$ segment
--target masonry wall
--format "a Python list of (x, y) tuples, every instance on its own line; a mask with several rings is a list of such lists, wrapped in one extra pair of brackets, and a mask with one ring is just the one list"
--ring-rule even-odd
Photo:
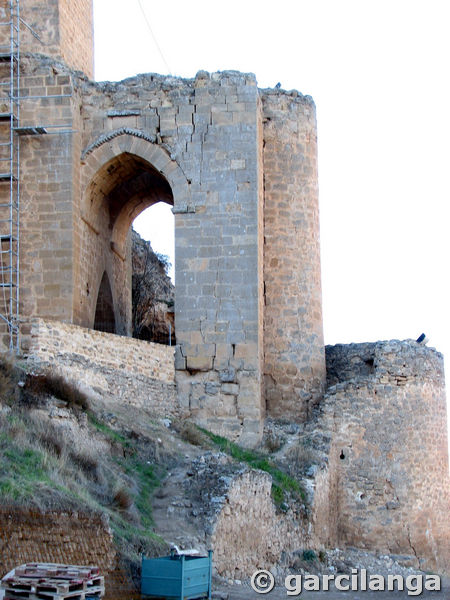
[(264, 90), (262, 94), (264, 130), (264, 278), (265, 290), (264, 333), (264, 375), (267, 410), (272, 417), (305, 421), (321, 397), (325, 386), (325, 368), (322, 315), (319, 228), (317, 161), (317, 133), (314, 103), (310, 97), (293, 93), (278, 93), (273, 90)]
[(197, 164), (202, 166), (197, 177), (192, 179), (192, 191), (196, 213), (176, 214), (176, 274), (176, 320), (177, 340), (180, 344), (177, 379), (179, 396), (199, 422), (208, 428), (248, 444), (255, 443), (261, 434), (263, 407), (260, 366), (263, 349), (260, 325), (260, 303), (261, 275), (259, 251), (262, 213), (260, 209), (259, 116), (258, 92), (254, 76), (231, 73), (214, 79), (197, 78), (195, 91), (197, 128), (192, 140), (203, 140), (202, 145), (190, 146), (189, 172)]
[(174, 373), (173, 347), (113, 335), (55, 321), (35, 319), (32, 324), (30, 350), (27, 358), (44, 366), (49, 365), (54, 371), (63, 373), (67, 378), (86, 385), (100, 393), (106, 401), (111, 400), (126, 405), (139, 407), (159, 416), (175, 416), (179, 414), (179, 407), (176, 396)]
[(119, 176), (137, 181), (156, 168), (170, 187), (171, 197), (164, 196), (164, 181), (159, 181), (159, 196), (139, 194), (140, 205), (132, 194), (123, 201), (134, 216), (156, 201), (171, 201), (174, 205), (176, 238), (176, 328), (179, 345), (176, 364), (179, 399), (185, 411), (206, 427), (236, 438), (242, 435), (249, 444), (257, 440), (261, 432), (263, 405), (261, 390), (262, 331), (262, 256), (261, 135), (258, 91), (254, 76), (233, 72), (210, 74), (200, 72), (193, 81), (149, 74), (114, 84), (82, 83), (83, 147), (81, 172), (80, 243), (74, 262), (80, 266), (78, 272), (79, 284), (75, 285), (74, 314), (76, 322), (90, 326), (95, 310), (96, 292), (105, 269), (110, 279), (118, 322), (124, 324), (118, 333), (128, 333), (131, 305), (127, 250), (114, 233), (122, 227), (111, 226), (111, 208), (107, 201), (116, 192), (110, 179)]
[(246, 471), (234, 479), (229, 487), (225, 501), (217, 516), (210, 542), (214, 551), (214, 563), (219, 575), (232, 579), (246, 579), (259, 569), (271, 569), (282, 561), (282, 556), (297, 549), (309, 546), (309, 539), (307, 523), (290, 509), (286, 514), (277, 512), (271, 496), (272, 479), (268, 474), (257, 471)]
[(43, 513), (30, 510), (7, 509), (3, 507), (0, 511), (0, 571), (3, 576), (19, 565), (29, 562), (43, 562), (79, 565), (94, 565), (99, 567), (101, 575), (105, 576), (105, 585), (106, 589), (105, 600), (129, 600), (140, 597), (134, 590), (133, 584), (118, 563), (112, 533), (106, 521), (99, 516), (76, 513), (49, 512)]
[[(159, 200), (171, 204), (175, 213), (176, 273), (175, 324), (179, 344), (176, 359), (178, 398), (183, 411), (205, 427), (250, 445), (260, 440), (266, 403), (263, 389), (266, 382), (268, 403), (274, 417), (282, 413), (302, 420), (317, 399), (323, 380), (323, 349), (319, 349), (321, 337), (320, 287), (315, 278), (319, 270), (318, 243), (315, 119), (311, 100), (280, 91), (260, 93), (254, 75), (235, 72), (213, 73), (199, 72), (194, 80), (147, 74), (116, 83), (96, 83), (69, 68), (87, 61), (92, 7), (88, 0), (52, 2), (41, 14), (41, 34), (48, 37), (45, 54), (28, 55), (23, 61), (23, 96), (46, 96), (23, 101), (23, 125), (61, 125), (48, 131), (57, 135), (25, 136), (22, 143), (21, 212), (22, 233), (21, 283), (22, 347), (27, 350), (30, 338), (30, 318), (37, 316), (93, 328), (101, 280), (107, 276), (111, 288), (116, 334), (131, 334), (131, 259), (129, 229), (135, 216)], [(295, 270), (289, 289), (278, 277), (290, 279), (297, 242), (305, 255), (303, 268)], [(31, 17), (38, 19), (37, 3), (30, 0), (23, 5)], [(286, 226), (294, 219), (296, 235)], [(282, 201), (290, 204), (290, 211), (282, 211)], [(297, 311), (289, 302), (303, 304)], [(276, 328), (275, 315), (283, 320)], [(56, 62), (61, 56), (69, 65)], [(267, 358), (264, 383), (264, 354)], [(270, 114), (275, 126), (268, 126)], [(281, 184), (282, 197), (276, 194)]]
[[(20, 0), (20, 16), (22, 20), (20, 28), (20, 49), (21, 53), (35, 52), (58, 59), (62, 59), (72, 68), (83, 72), (89, 77), (93, 78), (93, 0), (29, 0)], [(0, 22), (9, 21), (10, 13), (9, 0), (0, 0)], [(6, 27), (0, 27), (0, 46), (9, 48), (10, 30)], [(34, 31), (34, 36), (29, 27)]]
[(72, 134), (74, 106), (74, 89), (73, 80), (66, 68), (47, 59), (24, 58), (22, 62), (25, 73), (22, 78), (22, 94), (29, 96), (50, 94), (65, 95), (61, 98), (23, 100), (21, 111), (21, 125), (26, 126), (59, 126), (47, 130), (58, 135), (23, 136), (21, 140), (21, 174), (20, 209), (21, 231), (20, 264), (21, 268), (20, 311), (24, 322), (22, 331), (25, 347), (30, 328), (26, 318), (32, 315), (48, 316), (67, 321), (72, 320), (73, 272), (73, 240), (72, 219), (74, 194), (73, 159), (74, 151)]
[(24, 100), (23, 125), (60, 125), (58, 129), (48, 128), (53, 135), (25, 136), (22, 142), (21, 222), (23, 243), (21, 250), (21, 304), (23, 349), (28, 349), (30, 330), (29, 317), (54, 318), (92, 328), (100, 284), (105, 271), (111, 284), (117, 333), (128, 336), (131, 331), (131, 256), (128, 231), (135, 216), (157, 201), (173, 203), (176, 220), (176, 326), (179, 349), (177, 361), (179, 398), (184, 410), (210, 429), (254, 443), (261, 433), (264, 404), (262, 393), (263, 228), (262, 167), (262, 136), (259, 94), (254, 76), (231, 72), (215, 74), (200, 73), (194, 81), (148, 75), (113, 84), (95, 84), (51, 59), (35, 55), (24, 58), (23, 95), (61, 95), (65, 97)]
[(433, 349), (423, 347), (412, 341), (391, 341), (367, 344), (327, 347), (330, 382), (337, 382), (328, 389), (323, 402), (321, 417), (315, 425), (325, 439), (331, 440), (328, 447), (329, 475), (328, 488), (338, 490), (329, 496), (330, 511), (337, 511), (337, 544), (363, 547), (389, 553), (415, 555), (421, 569), (450, 573), (450, 491), (443, 363), (442, 356)]
[(81, 71), (91, 78), (94, 76), (94, 67), (93, 4), (93, 0), (59, 0), (60, 39), (61, 57), (68, 65)]

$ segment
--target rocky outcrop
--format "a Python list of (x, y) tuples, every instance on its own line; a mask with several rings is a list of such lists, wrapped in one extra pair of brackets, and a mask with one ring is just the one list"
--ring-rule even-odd
[(133, 317), (133, 337), (163, 344), (175, 343), (174, 315), (173, 311), (175, 288), (167, 272), (168, 263), (167, 258), (154, 252), (149, 241), (143, 240), (138, 233), (132, 230), (132, 295)]

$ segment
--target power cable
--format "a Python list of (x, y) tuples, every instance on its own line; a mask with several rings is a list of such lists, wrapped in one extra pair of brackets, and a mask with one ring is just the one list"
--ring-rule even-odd
[(138, 3), (144, 18), (153, 40), (164, 63), (170, 75), (172, 72), (165, 58), (159, 45), (152, 29), (149, 21), (144, 10), (141, 0), (138, 0)]

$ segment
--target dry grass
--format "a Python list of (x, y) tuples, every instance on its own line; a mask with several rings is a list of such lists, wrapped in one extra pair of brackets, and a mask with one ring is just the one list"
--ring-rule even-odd
[[(133, 568), (138, 568), (141, 552), (150, 556), (164, 548), (164, 542), (152, 533), (151, 497), (165, 472), (164, 467), (157, 465), (151, 451), (153, 440), (129, 431), (117, 431), (112, 429), (89, 409), (88, 399), (73, 383), (53, 374), (27, 375), (25, 387), (18, 387), (15, 382), (26, 377), (11, 362), (0, 358), (0, 404), (8, 405), (0, 413), (0, 502), (3, 506), (62, 511), (80, 511), (84, 513), (102, 513), (108, 516), (120, 556)], [(64, 403), (63, 418), (50, 418), (50, 411), (53, 405), (61, 406), (61, 402), (54, 402), (55, 397)], [(88, 420), (79, 418), (83, 411), (87, 411)]]
[(306, 440), (301, 440), (286, 451), (285, 457), (289, 466), (290, 473), (294, 476), (299, 476), (304, 475), (308, 468), (313, 465), (318, 463), (319, 457), (319, 453), (314, 448), (309, 440), (305, 439)]
[(276, 452), (281, 449), (284, 444), (284, 440), (278, 435), (271, 431), (269, 431), (265, 437), (264, 442), (264, 446), (265, 450), (271, 454)]
[(211, 442), (207, 435), (202, 431), (193, 423), (190, 421), (184, 420), (173, 424), (174, 428), (178, 432), (182, 439), (192, 445), (207, 448), (211, 448)]
[(26, 379), (24, 391), (27, 404), (31, 404), (29, 399), (33, 399), (38, 403), (43, 397), (52, 396), (57, 398), (65, 402), (69, 408), (82, 410), (86, 411), (90, 409), (90, 404), (87, 395), (79, 389), (75, 382), (69, 381), (62, 376), (48, 372), (44, 374), (28, 374)]
[(14, 397), (17, 377), (15, 371), (15, 366), (13, 357), (6, 355), (2, 355), (0, 358), (0, 403), (4, 401), (5, 405), (10, 403)]

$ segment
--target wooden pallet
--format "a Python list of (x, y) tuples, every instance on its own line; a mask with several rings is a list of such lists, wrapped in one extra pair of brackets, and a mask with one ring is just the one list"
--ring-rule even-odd
[(92, 566), (64, 565), (48, 563), (29, 563), (18, 567), (6, 575), (1, 582), (0, 587), (5, 590), (4, 600), (80, 600), (99, 599), (103, 597), (105, 592), (104, 577), (99, 575), (99, 568)]
[(4, 600), (49, 600), (94, 600), (101, 599), (104, 595), (104, 588), (95, 588), (82, 592), (63, 594), (56, 594), (48, 592), (46, 593), (38, 592), (40, 593), (33, 593), (13, 591), (9, 589), (5, 590)]
[(20, 577), (34, 577), (57, 578), (70, 579), (75, 578), (84, 579), (88, 579), (99, 574), (99, 568), (95, 566), (88, 566), (68, 565), (49, 563), (27, 563), (27, 564), (14, 568), (14, 575)]

